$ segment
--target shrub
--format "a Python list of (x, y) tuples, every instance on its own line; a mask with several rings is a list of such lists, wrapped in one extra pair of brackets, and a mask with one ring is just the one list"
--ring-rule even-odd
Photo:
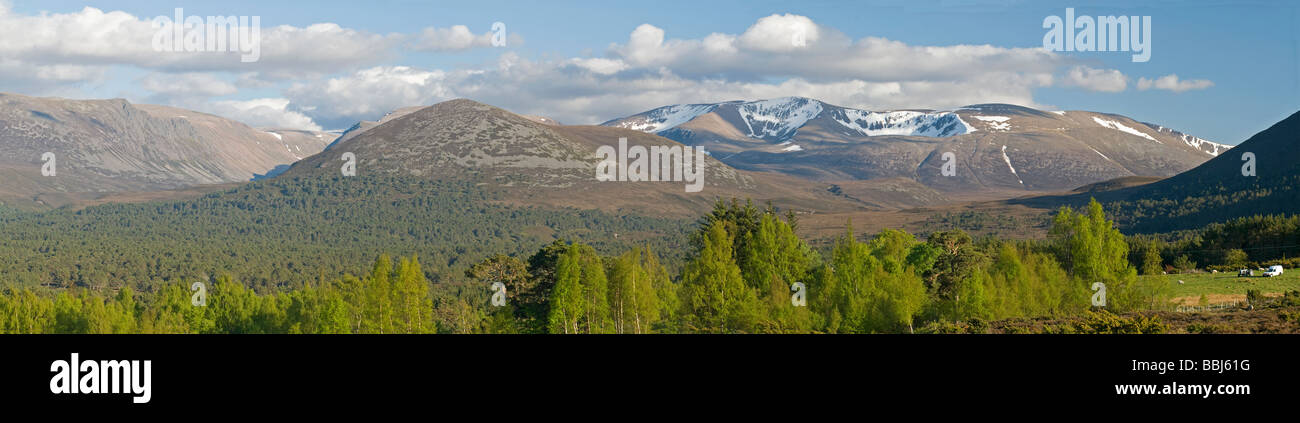
[(1103, 310), (1099, 312), (1088, 311), (1085, 318), (1075, 322), (1071, 325), (1072, 333), (1087, 334), (1156, 334), (1168, 332), (1169, 327), (1154, 316), (1149, 317), (1139, 315), (1133, 318), (1129, 318), (1113, 314), (1107, 311)]

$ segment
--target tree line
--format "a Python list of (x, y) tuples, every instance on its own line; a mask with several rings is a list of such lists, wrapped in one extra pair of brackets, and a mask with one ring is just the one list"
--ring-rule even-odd
[(79, 210), (62, 209), (40, 213), (16, 212), (0, 213), (0, 285), (25, 286), (38, 291), (79, 290), (84, 288), (107, 296), (125, 284), (138, 292), (151, 293), (160, 286), (198, 280), (211, 283), (219, 274), (237, 275), (240, 282), (263, 294), (297, 288), (316, 281), (322, 274), (337, 277), (369, 266), (380, 253), (408, 256), (418, 253), (431, 280), (456, 279), (469, 266), (495, 254), (526, 255), (555, 238), (584, 239), (605, 253), (648, 244), (675, 262), (686, 249), (686, 239), (679, 229), (691, 220), (614, 214), (591, 210), (562, 210), (507, 205), (502, 193), (475, 183), (377, 175), (360, 178), (282, 178), (253, 182), (225, 191), (180, 201), (100, 205)]
[(1167, 280), (1138, 280), (1136, 267), (1129, 263), (1129, 245), (1095, 201), (1079, 212), (1064, 207), (1053, 219), (1047, 241), (976, 240), (961, 230), (935, 232), (922, 240), (902, 230), (886, 230), (864, 238), (847, 229), (828, 251), (817, 251), (797, 236), (798, 216), (734, 200), (717, 202), (686, 237), (690, 246), (679, 271), (670, 271), (661, 252), (644, 244), (607, 257), (587, 243), (557, 240), (530, 254), (495, 254), (473, 264), (457, 276), (443, 274), (431, 279), (413, 254), (394, 263), (387, 254), (379, 255), (361, 276), (324, 277), (279, 290), (260, 293), (230, 276), (217, 277), (201, 302), (183, 281), (169, 282), (149, 292), (135, 292), (127, 285), (109, 295), (86, 289), (39, 293), (26, 287), (9, 287), (0, 296), (0, 333), (547, 333), (562, 334), (717, 333), (892, 333), (941, 332), (956, 322), (974, 322), (1021, 317), (1078, 315), (1092, 309), (1092, 285), (1106, 284), (1106, 309), (1120, 311), (1158, 308), (1167, 303)]
[(1223, 271), (1281, 265), (1291, 269), (1300, 264), (1300, 216), (1270, 215), (1257, 215), (1237, 218), (1208, 225), (1201, 229), (1154, 235), (1137, 235), (1128, 237), (1131, 251), (1130, 260), (1145, 274), (1156, 274), (1185, 272), (1200, 269), (1210, 269)]

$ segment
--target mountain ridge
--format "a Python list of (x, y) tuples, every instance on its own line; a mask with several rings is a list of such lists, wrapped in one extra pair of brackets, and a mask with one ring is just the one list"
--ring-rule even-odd
[(365, 130), (291, 166), (280, 178), (341, 176), (345, 152), (355, 156), (356, 175), (379, 174), (440, 179), (470, 180), (503, 188), (510, 192), (505, 200), (525, 204), (616, 210), (648, 210), (686, 216), (706, 210), (718, 198), (747, 197), (807, 208), (821, 207), (849, 210), (865, 204), (829, 193), (825, 184), (735, 169), (706, 154), (703, 193), (685, 192), (686, 181), (631, 182), (597, 181), (596, 170), (601, 160), (596, 151), (603, 146), (616, 147), (624, 138), (630, 146), (682, 147), (678, 142), (655, 135), (626, 129), (601, 126), (565, 125), (540, 120), (467, 99), (455, 99), (415, 110)]
[[(950, 110), (904, 109), (881, 112), (847, 108), (804, 97), (785, 97), (780, 99), (668, 105), (601, 124), (655, 133), (687, 145), (706, 146), (727, 164), (740, 169), (774, 172), (825, 182), (898, 178), (911, 179), (941, 192), (984, 192), (993, 197), (1012, 189), (1028, 193), (1066, 191), (1085, 185), (1123, 177), (1167, 177), (1194, 167), (1231, 147), (1157, 125), (1143, 123), (1120, 115), (1082, 111), (1046, 111), (1008, 104), (976, 104)], [(959, 169), (954, 178), (940, 173), (947, 152), (953, 152)]]
[[(190, 186), (248, 181), (258, 175), (316, 152), (333, 139), (325, 132), (278, 129), (257, 129), (236, 121), (205, 113), (161, 105), (133, 104), (124, 99), (78, 100), (0, 93), (0, 181), (0, 199), (10, 204), (40, 208), (63, 205), (42, 200), (42, 196), (53, 196), (75, 202), (76, 197), (98, 197), (105, 193), (172, 190)], [(47, 164), (46, 153), (53, 153), (54, 175), (44, 176), (41, 168)]]

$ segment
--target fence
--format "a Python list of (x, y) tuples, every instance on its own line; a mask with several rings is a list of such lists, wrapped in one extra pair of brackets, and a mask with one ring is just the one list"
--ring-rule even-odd
[(1185, 313), (1206, 312), (1213, 312), (1238, 309), (1245, 307), (1249, 302), (1242, 300), (1233, 300), (1235, 301), (1218, 303), (1202, 306), (1198, 305), (1194, 306), (1180, 305), (1176, 307), (1176, 311)]

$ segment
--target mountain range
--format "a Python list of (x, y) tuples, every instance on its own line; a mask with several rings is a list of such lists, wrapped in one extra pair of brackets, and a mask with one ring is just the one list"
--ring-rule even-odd
[[(667, 106), (596, 125), (564, 125), (545, 117), (522, 115), (466, 99), (397, 109), (376, 121), (363, 121), (339, 133), (254, 128), (216, 116), (164, 106), (134, 105), (122, 100), (69, 100), (0, 94), (0, 201), (18, 204), (28, 201), (47, 207), (112, 197), (111, 193), (163, 191), (276, 177), (295, 178), (339, 175), (344, 152), (355, 154), (357, 175), (380, 174), (432, 179), (469, 181), (503, 189), (505, 203), (680, 216), (697, 214), (718, 198), (749, 198), (807, 211), (891, 210), (1067, 192), (1082, 186), (1110, 190), (1120, 186), (1105, 181), (1153, 181), (1194, 168), (1232, 148), (1155, 124), (1144, 123), (1119, 115), (1082, 111), (1046, 111), (1006, 104), (980, 104), (949, 110), (871, 111), (841, 107), (802, 97)], [(682, 182), (626, 183), (596, 181), (597, 148), (616, 145), (621, 137), (631, 145), (704, 147), (708, 152), (704, 193), (685, 193)], [(48, 151), (58, 155), (58, 177), (41, 176), (42, 154)], [(953, 152), (955, 175), (943, 176), (947, 152)]]
[(634, 130), (602, 126), (560, 125), (549, 119), (525, 116), (471, 100), (457, 99), (413, 110), (403, 109), (374, 124), (359, 124), (323, 152), (294, 164), (281, 177), (340, 176), (344, 153), (354, 154), (357, 176), (378, 174), (446, 180), (461, 180), (490, 185), (508, 192), (507, 201), (523, 205), (540, 205), (688, 216), (708, 207), (717, 198), (735, 197), (769, 200), (788, 206), (849, 210), (862, 204), (827, 191), (825, 184), (768, 173), (737, 170), (711, 157), (706, 157), (703, 192), (687, 193), (681, 180), (638, 183), (596, 180), (595, 170), (600, 159), (595, 152), (602, 146), (618, 146), (620, 138), (627, 139), (627, 145), (681, 147), (670, 139)]
[[(800, 96), (768, 100), (672, 105), (605, 122), (605, 126), (619, 127), (657, 134), (688, 145), (705, 147), (723, 162), (740, 169), (765, 171), (858, 187), (866, 180), (910, 180), (948, 196), (978, 194), (988, 197), (1002, 197), (1067, 190), (1091, 183), (1132, 176), (1167, 177), (1192, 168), (1231, 148), (1157, 125), (1144, 123), (1119, 115), (1082, 111), (1045, 111), (1008, 104), (977, 104), (946, 111), (932, 110), (870, 111), (843, 107)], [(955, 156), (956, 176), (946, 177), (941, 173), (946, 151)]]
[[(703, 192), (686, 192), (684, 181), (624, 182), (597, 180), (598, 149), (626, 139), (629, 145), (681, 147), (704, 138), (671, 139), (699, 119), (722, 119), (716, 108), (666, 130), (610, 125), (564, 125), (547, 118), (524, 115), (465, 99), (400, 110), (374, 122), (360, 123), (335, 140), (326, 133), (251, 128), (219, 117), (159, 106), (133, 105), (121, 100), (57, 100), (5, 95), (0, 122), (0, 191), (10, 193), (0, 215), (7, 236), (0, 238), (0, 270), (50, 287), (101, 286), (126, 281), (142, 289), (177, 275), (211, 275), (243, 266), (262, 270), (241, 276), (262, 289), (359, 268), (382, 252), (417, 255), (439, 274), (461, 274), (467, 265), (497, 253), (527, 254), (558, 239), (584, 239), (606, 254), (646, 244), (680, 262), (690, 240), (682, 234), (721, 199), (738, 198), (796, 213), (799, 234), (824, 247), (850, 227), (860, 235), (897, 227), (919, 234), (959, 227), (975, 234), (1001, 234), (1028, 238), (1044, 236), (1053, 209), (1098, 198), (1125, 231), (1156, 232), (1191, 228), (1244, 215), (1293, 212), (1300, 201), (1300, 114), (1292, 116), (1231, 149), (1195, 137), (1118, 116), (1087, 112), (1045, 112), (1005, 105), (982, 105), (954, 111), (912, 111), (879, 121), (870, 115), (857, 116), (863, 131), (909, 131), (907, 135), (834, 134), (829, 130), (857, 112), (829, 112), (810, 102), (767, 120), (749, 118), (743, 137), (709, 143)], [(1091, 155), (1132, 161), (1118, 177), (1052, 192), (999, 185), (964, 198), (959, 184), (930, 179), (914, 168), (939, 168), (925, 156), (960, 147), (958, 160), (995, 152), (997, 161), (984, 167), (958, 162), (957, 173), (986, 185), (1015, 175), (1029, 187), (1052, 181), (1021, 160), (1030, 149), (1064, 164)], [(763, 154), (790, 157), (806, 152), (863, 149), (873, 146), (913, 152), (916, 163), (897, 162), (914, 172), (872, 178), (819, 180), (775, 166), (769, 171), (736, 165), (733, 157)], [(1202, 162), (1171, 178), (1157, 171), (1175, 160), (1139, 160), (1140, 153)], [(58, 177), (40, 176), (42, 150), (58, 153)], [(10, 210), (23, 201), (56, 210), (32, 213)], [(1242, 175), (1245, 153), (1255, 156), (1255, 175)], [(355, 176), (343, 175), (344, 157), (354, 157)], [(801, 147), (783, 152), (757, 151), (782, 145)], [(961, 201), (978, 195), (995, 196), (993, 200)], [(825, 174), (838, 163), (826, 155)], [(184, 251), (185, 256), (157, 252)]]

